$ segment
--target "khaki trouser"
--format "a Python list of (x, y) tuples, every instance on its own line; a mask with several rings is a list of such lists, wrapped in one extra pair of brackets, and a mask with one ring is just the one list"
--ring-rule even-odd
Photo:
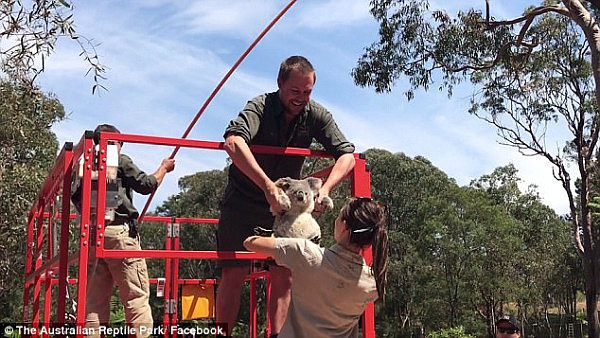
[[(148, 337), (153, 324), (151, 310), (149, 303), (149, 281), (146, 263), (144, 258), (125, 258), (121, 259), (109, 258), (104, 259), (95, 257), (95, 247), (91, 247), (88, 264), (88, 277), (85, 328), (94, 328), (92, 337), (100, 337), (103, 332), (100, 326), (107, 328), (110, 316), (110, 301), (114, 285), (118, 286), (121, 301), (125, 310), (126, 321), (131, 329), (126, 330), (129, 336), (142, 337)], [(110, 225), (105, 228), (104, 249), (140, 250), (139, 238), (133, 238), (129, 236), (129, 229), (128, 224), (122, 225)]]

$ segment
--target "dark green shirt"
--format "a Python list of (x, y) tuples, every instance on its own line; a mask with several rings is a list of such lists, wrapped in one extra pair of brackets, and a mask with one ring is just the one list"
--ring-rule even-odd
[(158, 183), (156, 179), (153, 175), (148, 175), (137, 167), (129, 156), (121, 153), (119, 159), (118, 173), (117, 177), (120, 181), (118, 189), (118, 195), (122, 202), (116, 210), (116, 216), (120, 218), (126, 218), (130, 220), (139, 218), (139, 213), (132, 203), (133, 195), (133, 191), (146, 195), (150, 194), (158, 187)]
[[(302, 113), (297, 116), (286, 127), (284, 108), (279, 97), (279, 92), (273, 92), (256, 97), (249, 101), (236, 119), (230, 122), (224, 134), (225, 138), (231, 134), (239, 135), (250, 145), (264, 145), (286, 147), (308, 148), (314, 139), (322, 145), (325, 149), (337, 159), (344, 154), (354, 152), (355, 148), (353, 144), (347, 141), (335, 122), (331, 113), (318, 103), (312, 100), (307, 104)], [(268, 204), (261, 189), (257, 186), (233, 164), (229, 168), (228, 184), (222, 202), (224, 206), (234, 207), (251, 202), (266, 208), (268, 213)], [(301, 156), (288, 156), (264, 154), (254, 154), (258, 163), (267, 176), (274, 181), (279, 178), (284, 177), (299, 178), (305, 157)]]

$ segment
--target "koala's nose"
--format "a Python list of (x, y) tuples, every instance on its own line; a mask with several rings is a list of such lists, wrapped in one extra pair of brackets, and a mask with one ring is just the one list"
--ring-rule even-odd
[(306, 199), (306, 195), (307, 195), (305, 192), (301, 191), (297, 191), (295, 194), (296, 199), (301, 202), (305, 200)]

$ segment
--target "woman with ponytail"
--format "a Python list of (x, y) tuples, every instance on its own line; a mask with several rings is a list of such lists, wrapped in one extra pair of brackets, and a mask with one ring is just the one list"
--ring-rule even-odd
[[(384, 209), (380, 204), (368, 198), (353, 198), (341, 210), (334, 224), (334, 236), (336, 243), (332, 247), (325, 249), (308, 240), (300, 239), (251, 236), (245, 240), (244, 245), (248, 250), (268, 255), (274, 258), (278, 264), (287, 266), (292, 272), (292, 298), (285, 323), (278, 337), (358, 337), (358, 321), (368, 303), (377, 300), (384, 302), (387, 267), (388, 241)], [(371, 266), (367, 265), (359, 251), (372, 247), (373, 259)]]

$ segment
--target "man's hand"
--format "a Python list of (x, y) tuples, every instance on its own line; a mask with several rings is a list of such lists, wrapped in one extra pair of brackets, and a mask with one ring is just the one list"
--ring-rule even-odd
[(330, 210), (333, 208), (333, 204), (332, 200), (329, 196), (329, 190), (327, 189), (323, 189), (323, 187), (321, 187), (316, 197), (315, 202), (315, 207), (313, 212), (317, 215), (321, 214), (325, 211)]
[(167, 173), (173, 171), (174, 169), (175, 163), (175, 159), (165, 158), (167, 159), (163, 159), (161, 165), (162, 166), (164, 167)]
[(283, 190), (275, 185), (272, 181), (270, 184), (267, 184), (267, 188), (264, 193), (267, 201), (269, 203), (271, 214), (276, 215), (281, 214), (284, 210), (280, 204), (278, 199), (278, 195), (283, 194)]
[(162, 160), (161, 164), (154, 174), (152, 174), (156, 179), (159, 186), (161, 184), (166, 173), (170, 172), (174, 170), (175, 161), (176, 160), (167, 158)]

